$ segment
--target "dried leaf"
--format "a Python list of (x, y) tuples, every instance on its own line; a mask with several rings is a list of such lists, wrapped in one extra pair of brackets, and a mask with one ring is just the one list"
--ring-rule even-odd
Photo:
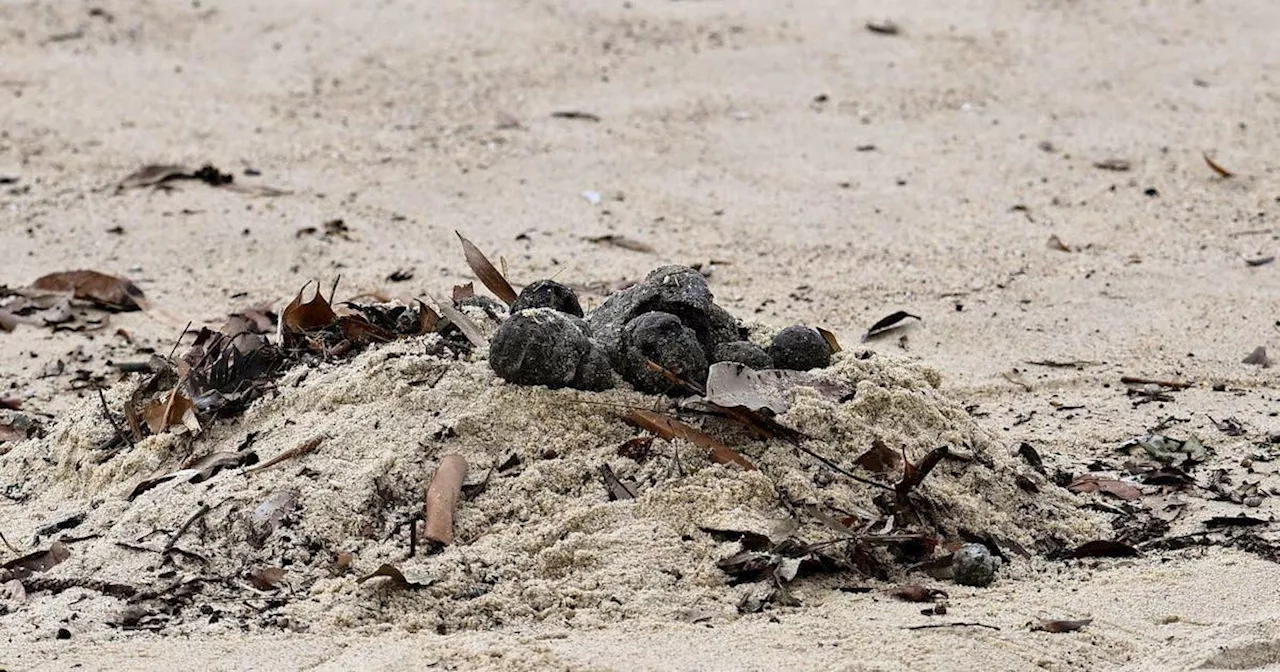
[(651, 245), (621, 235), (613, 234), (585, 238), (586, 241), (597, 244), (605, 244), (636, 252), (645, 253), (652, 253), (656, 251)]
[(271, 566), (265, 567), (258, 566), (252, 569), (248, 575), (249, 580), (256, 589), (262, 591), (273, 591), (277, 589), (279, 584), (284, 580), (286, 573), (283, 568)]
[(306, 303), (302, 303), (304, 287), (297, 296), (281, 313), (281, 326), (283, 331), (293, 333), (327, 327), (333, 324), (338, 319), (330, 304), (322, 295), (318, 285), (314, 297)]
[(1204, 525), (1211, 529), (1215, 529), (1227, 527), (1248, 527), (1266, 525), (1273, 521), (1245, 515), (1237, 515), (1235, 516), (1214, 516), (1204, 521)]
[(1073, 558), (1131, 557), (1139, 555), (1138, 550), (1127, 544), (1115, 541), (1103, 540), (1097, 540), (1083, 544), (1069, 552), (1066, 557)]
[(478, 278), (492, 293), (509, 306), (514, 303), (518, 295), (507, 280), (492, 264), (482, 252), (459, 232), (455, 231), (463, 246), (466, 261)]
[(932, 589), (919, 585), (900, 585), (889, 591), (891, 595), (903, 601), (920, 603), (921, 602), (933, 602), (940, 598), (945, 599), (949, 596), (946, 592), (939, 589)]
[(190, 461), (179, 470), (139, 482), (127, 497), (129, 501), (165, 482), (181, 479), (191, 483), (207, 481), (223, 469), (232, 468), (254, 464), (258, 459), (256, 453), (248, 449), (239, 452), (221, 451), (214, 452)]
[(146, 309), (147, 302), (142, 291), (129, 280), (90, 270), (79, 270), (49, 274), (36, 279), (30, 286), (34, 289), (71, 294), (74, 298), (89, 301), (103, 308), (122, 311), (132, 311)]
[(451, 305), (436, 301), (441, 313), (464, 334), (467, 340), (477, 347), (483, 347), (487, 342), (478, 327), (469, 317)]
[(1265, 347), (1259, 346), (1243, 359), (1242, 363), (1258, 366), (1262, 368), (1268, 368), (1272, 365), (1272, 361), (1267, 355)]
[(263, 463), (255, 466), (251, 469), (247, 469), (245, 473), (254, 473), (271, 467), (288, 460), (297, 458), (308, 454), (314, 451), (323, 441), (325, 437), (321, 435), (312, 438), (305, 442), (299, 445), (284, 451)]
[(1047, 247), (1053, 250), (1070, 253), (1076, 251), (1074, 248), (1064, 243), (1056, 234), (1052, 234), (1047, 241)]
[(419, 307), (419, 327), (418, 334), (422, 335), (436, 332), (441, 318), (436, 312), (420, 300), (415, 300)]
[(787, 399), (790, 392), (799, 387), (809, 387), (830, 398), (840, 399), (852, 394), (853, 388), (846, 383), (831, 377), (809, 372), (777, 369), (755, 370), (738, 362), (717, 362), (710, 367), (706, 384), (705, 399), (711, 403), (729, 408), (740, 406), (755, 411), (767, 409), (778, 415), (785, 413), (789, 407)]
[(342, 315), (337, 318), (337, 323), (345, 338), (353, 343), (361, 344), (376, 343), (386, 343), (396, 339), (395, 334), (381, 327), (370, 322), (365, 317), (354, 315)]
[(902, 311), (897, 311), (878, 321), (869, 328), (862, 338), (863, 343), (874, 337), (891, 330), (900, 327), (902, 322), (907, 319), (923, 320), (919, 316)]
[(147, 403), (142, 412), (143, 419), (153, 434), (160, 434), (166, 431), (172, 426), (181, 426), (194, 433), (200, 432), (200, 425), (195, 413), (195, 403), (179, 390), (176, 386), (164, 400), (153, 400)]
[(1273, 263), (1276, 259), (1276, 257), (1272, 255), (1245, 260), (1246, 265), (1250, 267), (1259, 267)]
[(1091, 623), (1093, 619), (1071, 620), (1047, 620), (1041, 619), (1031, 627), (1031, 631), (1040, 631), (1056, 634), (1074, 632), (1080, 630)]
[(417, 581), (411, 581), (406, 578), (402, 571), (390, 564), (382, 564), (377, 570), (356, 580), (357, 584), (361, 584), (371, 579), (378, 577), (385, 577), (390, 579), (389, 584), (391, 587), (399, 589), (416, 589), (425, 588), (431, 585), (434, 581), (421, 582)]
[(254, 510), (251, 516), (251, 520), (254, 526), (264, 534), (268, 535), (279, 529), (286, 517), (297, 509), (299, 494), (296, 490), (288, 489), (281, 489), (273, 492), (261, 503)]
[(901, 30), (898, 24), (890, 20), (883, 20), (881, 21), (869, 21), (865, 23), (866, 29), (873, 33), (882, 35), (893, 36), (900, 34)]
[(827, 341), (832, 353), (842, 352), (842, 348), (835, 334), (827, 329), (820, 327), (816, 327), (816, 329), (823, 337)]
[(453, 287), (452, 294), (452, 300), (457, 303), (465, 299), (475, 297), (474, 284), (469, 282), (464, 285), (457, 285)]
[(65, 545), (58, 541), (54, 541), (49, 548), (43, 551), (38, 551), (9, 561), (0, 567), (9, 571), (14, 578), (23, 579), (32, 574), (45, 571), (63, 562), (70, 557), (70, 551)]
[(553, 118), (590, 121), (593, 122), (599, 122), (603, 119), (599, 115), (589, 112), (573, 110), (552, 112), (550, 116)]
[(612, 500), (631, 500), (637, 497), (638, 493), (635, 485), (631, 483), (620, 480), (608, 464), (602, 464), (598, 469), (598, 473)]
[(901, 463), (901, 458), (898, 453), (890, 448), (881, 440), (877, 438), (873, 442), (872, 447), (853, 462), (869, 471), (885, 474), (897, 472)]
[(1094, 167), (1099, 169), (1118, 172), (1124, 172), (1130, 170), (1131, 166), (1130, 162), (1126, 160), (1116, 158), (1112, 158), (1093, 163)]
[(1235, 176), (1234, 172), (1227, 169), (1219, 164), (1210, 157), (1207, 152), (1202, 152), (1202, 156), (1208, 167), (1221, 177), (1225, 179), (1231, 178)]
[(1105, 475), (1086, 473), (1076, 478), (1067, 486), (1068, 490), (1074, 493), (1093, 493), (1100, 492), (1114, 496), (1127, 501), (1138, 499), (1142, 496), (1141, 490), (1133, 485)]
[(645, 410), (636, 409), (631, 411), (628, 417), (630, 422), (667, 440), (680, 438), (711, 452), (712, 461), (722, 464), (736, 464), (747, 470), (755, 470), (754, 465), (741, 455), (718, 440), (691, 426), (665, 415)]
[(124, 189), (147, 186), (153, 186), (174, 179), (182, 179), (189, 176), (190, 170), (184, 166), (159, 164), (150, 164), (138, 169), (121, 180), (116, 187)]

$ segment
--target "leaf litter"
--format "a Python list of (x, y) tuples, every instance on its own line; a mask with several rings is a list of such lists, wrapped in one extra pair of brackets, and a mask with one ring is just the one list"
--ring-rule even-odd
[[(97, 399), (0, 465), (3, 476), (45, 453), (77, 470), (34, 469), (9, 495), (38, 503), (55, 483), (74, 497), (106, 499), (110, 513), (92, 514), (77, 528), (94, 537), (79, 543), (66, 572), (105, 566), (102, 580), (149, 597), (131, 602), (113, 622), (119, 626), (183, 631), (202, 619), (196, 606), (218, 604), (224, 618), (271, 625), (282, 617), (347, 624), (390, 622), (444, 632), (514, 621), (576, 618), (581, 622), (608, 622), (648, 608), (680, 612), (726, 606), (745, 612), (803, 604), (823, 591), (825, 576), (860, 576), (907, 585), (914, 566), (943, 560), (970, 529), (1020, 545), (1082, 542), (1103, 532), (1097, 515), (1079, 510), (1063, 490), (1029, 494), (1014, 482), (1020, 464), (938, 388), (936, 372), (892, 357), (864, 358), (841, 352), (831, 368), (804, 378), (777, 373), (768, 385), (738, 375), (738, 398), (716, 386), (697, 395), (704, 411), (625, 389), (593, 393), (498, 384), (483, 358), (490, 319), (466, 301), (402, 304), (341, 303), (304, 287), (278, 315), (242, 312), (219, 330), (200, 329), (185, 353), (156, 358), (106, 395), (109, 415), (123, 413), (133, 445), (100, 454), (101, 437), (114, 435)], [(424, 496), (443, 455), (456, 455), (484, 479), (463, 498)], [(450, 510), (451, 542), (430, 555), (411, 555), (420, 521)], [(387, 609), (375, 584), (384, 584), (416, 596)], [(485, 287), (502, 298), (505, 274), (473, 269)], [(742, 533), (729, 537), (703, 530), (709, 521), (728, 517)], [(787, 521), (785, 534), (752, 531), (760, 520)], [(259, 453), (279, 456), (248, 473)], [(432, 385), (414, 385), (431, 371)], [(312, 453), (321, 435), (327, 448)], [(575, 593), (573, 605), (556, 598)], [(148, 565), (159, 551), (165, 562)]]

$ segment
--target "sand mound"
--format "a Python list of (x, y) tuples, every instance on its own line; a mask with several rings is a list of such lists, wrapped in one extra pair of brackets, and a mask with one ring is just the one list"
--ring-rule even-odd
[[(621, 390), (598, 393), (515, 386), (496, 378), (483, 360), (458, 362), (427, 354), (430, 336), (372, 348), (347, 362), (294, 369), (238, 420), (216, 423), (197, 436), (161, 434), (105, 460), (95, 449), (112, 432), (94, 398), (43, 438), (17, 447), (0, 466), (8, 496), (52, 524), (85, 513), (80, 523), (36, 537), (36, 528), (3, 530), (33, 547), (64, 537), (71, 558), (41, 575), (50, 589), (37, 610), (28, 608), (0, 619), (9, 625), (65, 617), (73, 601), (82, 618), (96, 623), (209, 632), (254, 627), (322, 628), (385, 623), (441, 631), (540, 621), (586, 625), (646, 615), (732, 614), (758, 584), (732, 585), (716, 563), (741, 547), (703, 528), (789, 535), (811, 544), (840, 536), (805, 509), (809, 504), (834, 515), (881, 511), (875, 497), (885, 493), (836, 474), (782, 440), (757, 441), (720, 419), (703, 424), (758, 465), (757, 472), (712, 464), (702, 450), (689, 443), (655, 441), (642, 461), (619, 455), (619, 446), (639, 433), (621, 419), (630, 408), (670, 410), (671, 400)], [(938, 375), (924, 367), (870, 352), (844, 352), (827, 373), (856, 386), (854, 398), (843, 403), (801, 388), (780, 421), (814, 438), (805, 445), (846, 467), (878, 438), (914, 460), (945, 443), (964, 459), (944, 460), (916, 491), (929, 525), (949, 543), (967, 532), (1035, 551), (1042, 544), (1079, 542), (1098, 533), (1096, 522), (984, 432), (959, 404), (937, 389)], [(441, 456), (463, 454), (472, 468), (456, 520), (457, 542), (440, 553), (409, 558), (409, 522), (421, 512), (426, 484)], [(175, 470), (190, 457), (217, 451), (253, 450), (263, 461), (316, 437), (324, 437), (315, 452), (258, 472), (227, 469), (198, 484), (175, 478), (128, 500), (139, 481)], [(855, 571), (797, 582), (791, 592), (802, 604), (838, 583), (868, 583)], [(597, 475), (602, 463), (638, 485), (638, 499), (612, 502)], [(402, 588), (385, 579), (356, 580), (389, 562), (422, 587)], [(109, 596), (84, 584), (87, 579), (136, 588), (133, 597)], [(209, 507), (177, 539), (166, 562), (159, 550), (204, 507)], [(274, 589), (260, 580), (261, 568), (282, 568), (283, 578)], [(1029, 494), (1014, 482), (1020, 472), (1042, 485), (1040, 494)], [(131, 385), (121, 384), (107, 398), (115, 406), (127, 398)], [(353, 558), (347, 568), (335, 559), (346, 552)]]

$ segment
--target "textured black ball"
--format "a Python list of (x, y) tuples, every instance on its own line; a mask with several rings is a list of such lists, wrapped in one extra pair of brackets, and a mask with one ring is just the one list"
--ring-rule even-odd
[(830, 365), (832, 352), (830, 346), (824, 337), (814, 328), (802, 326), (792, 326), (784, 329), (775, 336), (769, 349), (769, 354), (773, 360), (774, 366), (778, 368), (805, 371), (816, 368), (824, 368)]
[(696, 333), (685, 325), (674, 315), (663, 312), (646, 312), (628, 322), (622, 333), (623, 360), (622, 375), (640, 391), (650, 393), (664, 393), (679, 388), (661, 373), (652, 370), (646, 365), (649, 360), (688, 380), (704, 385), (708, 374), (708, 365), (704, 351)]
[(756, 370), (770, 369), (774, 367), (773, 361), (769, 354), (761, 347), (749, 341), (732, 341), (719, 344), (715, 347), (712, 360), (716, 362), (737, 362)]
[(575, 292), (566, 286), (551, 280), (538, 280), (523, 289), (511, 307), (512, 313), (531, 308), (548, 308), (582, 318), (584, 314)]
[(537, 308), (513, 313), (499, 328), (490, 343), (489, 362), (492, 369), (502, 378), (517, 384), (562, 387), (570, 385), (575, 379), (579, 364), (591, 349), (591, 342), (579, 327), (567, 315), (548, 308)]

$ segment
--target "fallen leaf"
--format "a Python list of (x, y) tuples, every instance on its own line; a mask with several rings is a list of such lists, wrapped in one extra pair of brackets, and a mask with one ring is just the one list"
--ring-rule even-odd
[(262, 591), (273, 591), (277, 589), (279, 584), (283, 581), (286, 574), (285, 570), (279, 567), (270, 566), (266, 567), (256, 567), (251, 570), (248, 575), (249, 580), (256, 589)]
[(1018, 455), (1032, 468), (1043, 475), (1047, 474), (1046, 473), (1042, 458), (1033, 446), (1026, 442), (1022, 442), (1018, 449)]
[(356, 584), (361, 584), (371, 579), (379, 577), (385, 577), (391, 580), (388, 585), (398, 589), (415, 589), (424, 588), (430, 586), (434, 581), (421, 582), (408, 580), (402, 572), (402, 571), (390, 564), (382, 564), (377, 570), (356, 580)]
[(1182, 466), (1202, 462), (1208, 457), (1208, 450), (1199, 440), (1194, 437), (1182, 440), (1158, 434), (1150, 434), (1133, 439), (1120, 446), (1124, 451), (1134, 446), (1141, 447), (1147, 455), (1163, 464), (1176, 464)]
[(550, 116), (554, 118), (589, 121), (594, 122), (599, 122), (602, 120), (600, 116), (593, 113), (573, 110), (567, 111), (553, 111)]
[(4, 563), (1, 567), (10, 572), (13, 578), (24, 579), (32, 574), (45, 571), (67, 560), (70, 556), (70, 551), (62, 542), (54, 541), (48, 549), (31, 553)]
[(1066, 488), (1072, 493), (1095, 493), (1100, 492), (1114, 496), (1127, 501), (1138, 499), (1142, 496), (1141, 490), (1133, 485), (1105, 475), (1087, 473), (1077, 477)]
[(652, 253), (656, 251), (651, 245), (617, 234), (608, 234), (606, 235), (585, 238), (586, 241), (597, 244), (605, 244), (636, 252), (645, 253)]
[(1047, 620), (1041, 619), (1031, 627), (1031, 631), (1040, 631), (1058, 634), (1078, 631), (1091, 623), (1093, 619), (1071, 620)]
[(862, 338), (863, 343), (874, 337), (891, 330), (900, 327), (902, 322), (907, 319), (913, 319), (922, 321), (922, 317), (902, 311), (897, 311), (878, 321), (869, 328)]
[(901, 600), (908, 602), (933, 602), (940, 598), (945, 599), (949, 596), (947, 593), (939, 589), (932, 589), (919, 585), (904, 585), (893, 588), (889, 591), (891, 595)]
[(1260, 267), (1274, 262), (1276, 258), (1275, 256), (1265, 256), (1260, 258), (1246, 259), (1245, 262), (1248, 267)]
[(877, 438), (873, 442), (872, 447), (856, 459), (854, 463), (872, 472), (885, 474), (897, 472), (901, 464), (901, 458), (898, 452), (890, 448), (881, 440)]
[(476, 347), (483, 347), (487, 342), (477, 325), (465, 314), (451, 305), (436, 301), (442, 315), (459, 329), (467, 339)]
[(452, 294), (452, 300), (456, 303), (475, 296), (474, 283), (467, 283), (464, 285), (457, 285), (453, 287)]
[(462, 244), (466, 261), (477, 277), (492, 293), (509, 306), (514, 303), (518, 295), (507, 280), (492, 264), (482, 252), (459, 232), (455, 231)]
[(1210, 157), (1207, 152), (1202, 152), (1202, 156), (1208, 167), (1221, 177), (1225, 179), (1234, 177), (1235, 173), (1227, 169), (1219, 164)]
[(322, 295), (318, 285), (314, 297), (306, 303), (302, 303), (304, 287), (297, 296), (281, 313), (281, 326), (284, 331), (293, 333), (327, 327), (333, 324), (338, 319), (330, 304)]
[(599, 476), (610, 496), (610, 499), (619, 501), (635, 499), (638, 495), (636, 486), (632, 483), (619, 479), (610, 466), (606, 464), (602, 464), (598, 469)]
[(1047, 247), (1050, 249), (1069, 253), (1076, 251), (1074, 248), (1064, 243), (1056, 234), (1052, 234), (1047, 241)]
[(820, 327), (815, 327), (815, 328), (828, 344), (832, 353), (842, 352), (842, 348), (835, 334), (827, 329)]
[(888, 20), (880, 21), (869, 21), (865, 23), (866, 29), (873, 33), (882, 35), (893, 36), (900, 34), (901, 30), (899, 26), (895, 22)]
[(112, 310), (127, 311), (143, 310), (147, 304), (144, 293), (129, 280), (90, 270), (78, 270), (44, 275), (32, 283), (31, 287), (40, 290), (71, 294), (74, 298), (89, 301), (100, 307)]
[(1116, 158), (1112, 158), (1093, 163), (1094, 167), (1099, 169), (1118, 172), (1124, 172), (1130, 170), (1131, 166), (1130, 162), (1126, 160)]
[(1247, 527), (1265, 525), (1272, 521), (1245, 515), (1237, 515), (1235, 516), (1214, 516), (1204, 521), (1204, 525), (1211, 529), (1215, 529), (1227, 527)]
[(179, 425), (194, 433), (198, 433), (200, 429), (200, 424), (196, 414), (194, 402), (175, 387), (166, 399), (162, 400), (157, 399), (149, 402), (143, 409), (142, 415), (146, 424), (153, 434), (160, 434), (166, 431), (172, 426)]
[(1066, 557), (1073, 558), (1131, 557), (1140, 555), (1136, 548), (1120, 542), (1105, 540), (1097, 540), (1085, 543), (1069, 552)]
[(710, 366), (704, 395), (707, 401), (720, 406), (729, 407), (741, 406), (754, 411), (767, 409), (778, 415), (785, 413), (789, 408), (788, 397), (793, 390), (802, 387), (814, 389), (824, 396), (835, 399), (844, 398), (853, 393), (852, 386), (831, 377), (804, 371), (774, 369), (756, 370), (738, 362), (719, 362)]
[(164, 164), (150, 164), (138, 169), (121, 180), (117, 185), (118, 189), (124, 189), (147, 186), (154, 186), (170, 180), (187, 178), (191, 172), (185, 166)]
[(712, 461), (722, 464), (736, 464), (747, 470), (754, 470), (755, 466), (743, 456), (716, 439), (693, 427), (668, 416), (646, 410), (636, 409), (630, 412), (628, 419), (634, 424), (657, 435), (666, 440), (680, 438), (711, 452)]
[(1267, 355), (1265, 347), (1259, 346), (1243, 359), (1242, 363), (1258, 366), (1262, 368), (1268, 368), (1272, 365), (1272, 361)]

